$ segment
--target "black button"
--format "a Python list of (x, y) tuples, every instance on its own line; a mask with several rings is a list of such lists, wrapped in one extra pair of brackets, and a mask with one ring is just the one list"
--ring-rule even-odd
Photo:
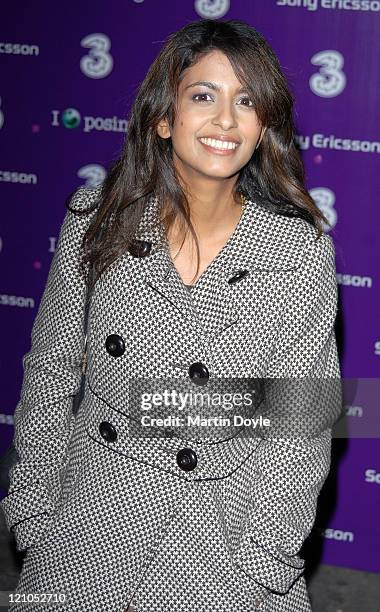
[(189, 367), (189, 375), (195, 384), (200, 385), (205, 385), (209, 378), (209, 372), (206, 366), (202, 362), (198, 362), (193, 364)]
[(135, 257), (144, 257), (148, 255), (151, 251), (152, 244), (151, 242), (142, 240), (134, 239), (131, 243), (129, 249), (128, 249), (131, 255)]
[(190, 448), (185, 448), (178, 451), (176, 459), (177, 459), (177, 463), (180, 468), (185, 471), (191, 471), (196, 467), (197, 463), (197, 456), (194, 450)]
[(235, 275), (231, 277), (228, 281), (229, 284), (232, 284), (240, 280), (246, 276), (249, 272), (248, 270), (239, 270)]
[(114, 426), (110, 423), (106, 421), (102, 421), (99, 426), (99, 431), (101, 436), (108, 442), (113, 442), (116, 440), (117, 436), (117, 432)]
[(114, 357), (118, 357), (122, 355), (125, 351), (125, 344), (124, 339), (120, 336), (116, 334), (110, 334), (106, 339), (105, 346), (108, 353)]

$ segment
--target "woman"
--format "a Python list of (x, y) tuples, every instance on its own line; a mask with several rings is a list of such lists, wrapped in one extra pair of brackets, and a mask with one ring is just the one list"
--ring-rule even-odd
[[(57, 609), (74, 611), (239, 612), (259, 610), (274, 612), (310, 612), (300, 548), (313, 526), (317, 498), (330, 466), (331, 420), (338, 396), (321, 392), (318, 381), (340, 377), (334, 330), (337, 300), (333, 241), (320, 229), (324, 218), (305, 189), (302, 162), (293, 142), (292, 98), (276, 57), (264, 38), (245, 22), (204, 20), (190, 24), (170, 36), (139, 89), (131, 112), (124, 149), (100, 188), (77, 190), (64, 220), (42, 301), (33, 327), (31, 351), (24, 357), (24, 384), (15, 415), (15, 444), (21, 459), (12, 471), (10, 491), (1, 504), (19, 550), (27, 550), (16, 594), (53, 592)], [(215, 418), (228, 414), (225, 397), (218, 403), (206, 428), (198, 422), (154, 421), (154, 416), (184, 416), (172, 396), (165, 411), (148, 394), (177, 386), (177, 390), (248, 389), (256, 404), (234, 406), (234, 414), (251, 418), (260, 406), (268, 417), (283, 416), (296, 427), (277, 438), (262, 425), (261, 430)], [(84, 397), (76, 417), (72, 411), (73, 396), (79, 389), (85, 334), (83, 330), (87, 274), (94, 271), (87, 337), (87, 370)], [(196, 414), (210, 416), (208, 406)], [(268, 384), (277, 378), (286, 385)], [(289, 379), (303, 381), (294, 388)], [(26, 604), (9, 608), (23, 610)]]

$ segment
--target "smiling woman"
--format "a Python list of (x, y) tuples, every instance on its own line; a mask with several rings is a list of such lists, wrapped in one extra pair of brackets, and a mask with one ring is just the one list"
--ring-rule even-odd
[(180, 276), (185, 283), (193, 284), (200, 277), (223, 247), (239, 221), (241, 214), (241, 203), (236, 201), (235, 186), (239, 172), (249, 161), (259, 145), (266, 130), (261, 124), (255, 112), (253, 103), (238, 79), (227, 56), (218, 49), (202, 55), (198, 61), (184, 72), (179, 84), (176, 120), (171, 129), (167, 119), (160, 121), (157, 130), (161, 138), (170, 140), (173, 152), (173, 162), (176, 173), (184, 187), (190, 206), (190, 220), (196, 223), (196, 233), (200, 249), (198, 262), (192, 255), (193, 242), (191, 236), (181, 240), (183, 230), (178, 222), (167, 228), (167, 235), (173, 261)]
[[(256, 199), (257, 204), (278, 215), (303, 218), (322, 232), (323, 223), (328, 227), (328, 222), (309, 194), (304, 183), (304, 167), (294, 140), (293, 98), (277, 57), (265, 38), (254, 28), (240, 20), (218, 21), (205, 19), (188, 25), (170, 35), (139, 88), (128, 121), (128, 130), (122, 154), (109, 171), (102, 187), (99, 211), (86, 231), (84, 263), (92, 264), (97, 272), (93, 280), (125, 250), (134, 238), (144, 210), (153, 193), (159, 197), (161, 218), (173, 260), (182, 279), (189, 284), (199, 278), (201, 271), (225, 243), (240, 218), (241, 198)], [(104, 231), (102, 241), (94, 246), (101, 226)], [(187, 267), (180, 258), (193, 261)]]
[[(16, 594), (20, 599), (9, 611), (27, 612), (26, 594), (55, 593), (68, 598), (59, 608), (68, 612), (132, 612), (311, 612), (300, 549), (313, 526), (317, 497), (329, 470), (332, 421), (340, 396), (324, 379), (340, 378), (334, 330), (337, 296), (333, 242), (320, 230), (323, 217), (303, 185), (303, 164), (293, 141), (292, 98), (274, 52), (259, 32), (242, 21), (203, 20), (191, 23), (169, 37), (138, 90), (131, 112), (123, 151), (98, 189), (79, 188), (69, 204), (33, 330), (31, 351), (24, 357), (24, 382), (15, 414), (15, 446), (20, 459), (10, 472), (10, 490), (1, 504), (19, 550), (27, 550)], [(285, 416), (285, 435), (280, 439), (258, 412), (270, 408), (273, 415)], [(74, 416), (71, 408), (87, 362), (83, 400)], [(194, 395), (198, 402), (179, 406), (177, 399)], [(179, 418), (184, 407), (190, 418), (189, 428)], [(292, 376), (305, 385), (287, 385)], [(231, 415), (242, 415), (242, 422), (235, 423)], [(220, 421), (209, 419), (213, 408)], [(152, 403), (147, 414), (143, 402)]]

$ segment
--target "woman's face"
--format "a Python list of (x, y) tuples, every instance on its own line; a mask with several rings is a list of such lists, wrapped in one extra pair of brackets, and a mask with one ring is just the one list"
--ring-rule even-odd
[[(217, 179), (231, 177), (239, 173), (242, 167), (249, 161), (265, 130), (261, 128), (251, 99), (238, 80), (227, 57), (221, 51), (213, 51), (205, 56), (195, 65), (186, 70), (178, 92), (178, 107), (173, 131), (164, 120), (157, 126), (160, 137), (172, 139), (173, 157), (174, 164), (184, 178), (194, 179), (195, 175)], [(238, 143), (236, 148), (222, 151), (206, 145), (199, 139), (216, 139), (221, 138), (225, 141)], [(195, 84), (198, 82), (208, 82), (208, 84)], [(208, 141), (212, 145), (219, 144)]]

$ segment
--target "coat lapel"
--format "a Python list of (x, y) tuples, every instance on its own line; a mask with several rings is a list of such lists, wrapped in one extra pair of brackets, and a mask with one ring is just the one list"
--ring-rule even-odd
[(178, 314), (183, 318), (184, 330), (188, 324), (195, 328), (198, 333), (202, 331), (201, 323), (194, 305), (190, 292), (184, 284), (173, 263), (167, 245), (164, 227), (159, 220), (159, 203), (157, 197), (152, 197), (149, 201), (140, 222), (139, 229), (136, 237), (140, 240), (145, 240), (152, 244), (151, 254), (141, 260), (141, 272), (143, 279), (149, 290), (158, 292), (175, 307)]
[(264, 209), (253, 201), (248, 200), (239, 222), (226, 244), (202, 274), (191, 291), (185, 286), (176, 269), (172, 260), (166, 243), (163, 225), (158, 220), (158, 201), (155, 197), (150, 200), (142, 218), (139, 228), (138, 238), (152, 243), (151, 254), (140, 261), (144, 263), (142, 271), (146, 285), (153, 291), (157, 291), (176, 308), (177, 314), (183, 318), (184, 328), (189, 325), (201, 334), (208, 336), (216, 336), (238, 321), (240, 316), (238, 305), (244, 297), (250, 275), (267, 274), (297, 268), (301, 262), (305, 222), (300, 219), (279, 216)]
[(157, 291), (176, 308), (177, 312), (184, 320), (184, 325), (196, 326), (201, 332), (201, 324), (189, 290), (184, 284), (177, 271), (171, 259), (168, 249), (163, 247), (157, 252), (155, 257), (151, 261), (149, 266), (147, 266), (144, 277), (144, 281), (153, 291)]

